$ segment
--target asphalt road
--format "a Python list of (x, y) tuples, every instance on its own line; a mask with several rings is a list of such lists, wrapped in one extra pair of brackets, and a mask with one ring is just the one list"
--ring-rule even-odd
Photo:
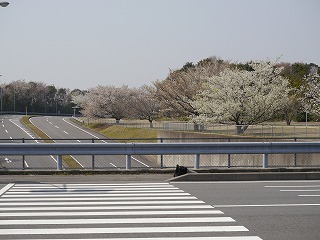
[[(0, 142), (22, 142), (23, 138), (30, 142), (33, 138), (40, 138), (25, 127), (20, 121), (22, 116), (10, 115), (0, 115)], [(56, 169), (56, 161), (54, 157), (50, 156), (26, 156), (25, 159), (25, 165), (24, 165), (26, 169)], [(2, 168), (13, 169), (19, 169), (19, 170), (23, 168), (22, 156), (0, 156), (0, 160)]]
[[(99, 139), (105, 139), (105, 137), (92, 131), (82, 128), (78, 125), (70, 121), (68, 117), (35, 117), (30, 119), (32, 123), (48, 135), (51, 139), (56, 139), (55, 142), (72, 142), (76, 143), (81, 142), (92, 142), (92, 138), (96, 142), (109, 142)], [(3, 116), (0, 115), (0, 142), (21, 142), (23, 138), (28, 142), (36, 141), (34, 139), (39, 139), (40, 137), (36, 135), (23, 125), (21, 121), (22, 116), (11, 116), (7, 115)], [(72, 156), (79, 164), (81, 169), (92, 169), (93, 167), (96, 169), (125, 169), (126, 165), (126, 160), (125, 156), (95, 156), (93, 165), (92, 156)], [(56, 156), (25, 156), (25, 169), (56, 169), (57, 165)], [(22, 169), (23, 165), (22, 156), (0, 156), (0, 163), (3, 168), (12, 169)], [(132, 156), (132, 168), (149, 168), (160, 167), (156, 163), (143, 156)]]
[[(187, 221), (197, 221), (212, 217), (232, 218), (231, 222), (213, 222), (214, 218), (205, 223), (196, 222), (192, 223), (163, 223), (159, 224), (151, 223), (151, 219), (149, 223), (126, 223), (125, 225), (117, 224), (111, 226), (115, 228), (123, 227), (132, 234), (118, 233), (97, 233), (88, 235), (92, 228), (111, 227), (110, 225), (85, 223), (87, 225), (66, 225), (60, 226), (67, 229), (81, 227), (85, 228), (83, 235), (74, 235), (69, 229), (70, 234), (62, 235), (64, 239), (79, 239), (83, 238), (98, 239), (110, 239), (119, 238), (128, 239), (145, 238), (157, 240), (170, 239), (186, 240), (190, 239), (217, 240), (213, 237), (226, 237), (221, 239), (225, 240), (242, 239), (240, 240), (254, 239), (272, 240), (276, 239), (287, 240), (316, 240), (320, 239), (320, 181), (270, 181), (266, 182), (173, 182), (168, 184), (178, 189), (174, 191), (182, 191), (197, 200), (203, 201), (201, 205), (214, 207), (213, 210), (222, 211), (217, 215), (208, 215), (189, 214), (189, 210), (194, 211), (195, 209), (185, 209), (183, 215), (169, 213), (159, 216), (158, 212), (150, 216), (143, 215), (149, 213), (140, 213), (145, 210), (131, 210), (124, 216), (115, 216), (116, 221), (125, 221), (132, 218), (160, 218), (166, 219), (171, 218), (178, 218), (182, 221), (181, 217)], [(100, 184), (116, 184), (120, 187), (137, 184), (148, 185), (152, 183), (165, 184), (170, 175), (129, 175), (73, 176), (0, 176), (0, 188), (6, 187), (8, 183), (17, 183), (11, 194), (17, 194), (19, 186), (29, 187), (33, 184), (48, 183), (52, 186), (59, 186), (64, 193), (71, 194), (66, 189), (76, 186), (72, 184), (90, 184), (91, 192)], [(3, 196), (10, 193), (2, 193), (0, 199), (4, 204), (10, 198), (10, 208), (4, 211), (8, 213), (25, 212), (37, 215), (37, 208), (25, 209), (12, 209), (12, 204), (19, 199), (24, 201), (28, 205), (28, 199), (24, 200), (19, 196), (11, 195)], [(44, 219), (49, 222), (53, 219), (78, 219), (78, 217), (72, 216), (64, 216), (54, 217), (46, 216), (20, 217), (19, 220)], [(21, 237), (15, 235), (1, 236), (1, 230), (6, 226), (1, 225), (1, 221), (12, 220), (17, 217), (7, 217), (4, 213), (0, 220), (0, 239), (14, 239)], [(41, 194), (41, 201), (50, 201), (45, 197), (52, 188), (38, 192), (33, 189), (29, 192), (21, 193), (26, 197), (31, 194)], [(42, 237), (41, 239), (51, 239), (55, 238), (52, 234), (46, 235), (37, 235), (43, 230), (35, 230), (37, 234), (29, 235), (23, 239), (32, 239)], [(228, 229), (222, 232), (216, 232), (210, 228), (206, 229), (205, 226), (241, 228), (233, 232)], [(47, 228), (47, 226), (35, 226), (31, 225), (22, 227), (30, 229)], [(66, 210), (75, 214), (80, 214), (85, 210)], [(72, 189), (72, 194), (85, 193), (79, 189)], [(133, 211), (137, 214), (142, 214), (140, 217), (130, 215)], [(99, 217), (95, 216), (94, 219), (109, 218), (110, 216)], [(22, 226), (10, 226), (9, 228), (20, 229)], [(156, 197), (157, 202), (165, 201), (160, 197)], [(85, 204), (94, 204), (87, 198)], [(185, 205), (181, 203), (179, 208), (172, 210), (177, 211)], [(131, 204), (140, 204), (135, 200), (131, 200)], [(103, 212), (103, 210), (93, 210), (89, 212)], [(170, 230), (166, 229), (172, 226), (177, 228)], [(51, 214), (49, 210), (43, 210), (47, 214)], [(49, 228), (59, 228), (56, 224)], [(84, 220), (93, 217), (83, 216)], [(191, 229), (178, 229), (186, 226)], [(101, 193), (96, 192), (95, 198)], [(53, 185), (58, 183), (63, 183), (63, 185)], [(153, 231), (163, 231), (161, 234)], [(151, 206), (147, 202), (144, 206)], [(64, 200), (60, 199), (62, 205)], [(107, 215), (113, 213), (102, 213)], [(57, 239), (62, 237), (57, 235)], [(162, 211), (160, 206), (158, 210)]]
[(300, 240), (304, 239), (309, 240), (316, 240), (320, 239), (320, 181), (272, 181), (268, 182), (230, 182), (186, 183), (173, 183), (173, 185), (193, 195), (218, 209), (223, 211), (225, 215), (230, 216), (242, 225), (248, 228), (253, 235), (256, 235), (265, 240), (279, 239), (284, 240), (290, 239)]

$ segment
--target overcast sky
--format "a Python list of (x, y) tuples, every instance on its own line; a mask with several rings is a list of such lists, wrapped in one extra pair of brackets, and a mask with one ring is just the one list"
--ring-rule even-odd
[(320, 64), (320, 0), (314, 0), (7, 0), (11, 4), (5, 8), (0, 7), (0, 76), (0, 84), (18, 80), (42, 82), (59, 87), (74, 89), (78, 88), (83, 90), (100, 85), (108, 85), (138, 87), (166, 77), (170, 69), (180, 68), (187, 62), (196, 62), (213, 55), (222, 59), (243, 62), (254, 60), (274, 60), (281, 55), (281, 61), (293, 63), (299, 62)]

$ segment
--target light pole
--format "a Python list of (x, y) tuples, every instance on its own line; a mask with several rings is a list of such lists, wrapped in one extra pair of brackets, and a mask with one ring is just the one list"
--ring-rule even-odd
[(0, 2), (0, 6), (3, 7), (7, 7), (9, 4), (9, 2)]

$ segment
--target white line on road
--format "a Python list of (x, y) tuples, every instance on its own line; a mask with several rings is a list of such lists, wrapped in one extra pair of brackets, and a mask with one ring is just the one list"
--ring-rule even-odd
[(120, 197), (70, 197), (66, 199), (67, 198), (61, 197), (43, 197), (45, 198), (37, 197), (29, 197), (23, 198), (25, 197), (17, 198), (13, 198), (5, 195), (0, 198), (0, 202), (6, 202), (10, 201), (19, 202), (24, 202), (32, 200), (33, 202), (40, 201), (44, 201), (42, 202), (49, 201), (47, 202), (58, 201), (109, 201), (115, 201), (130, 200), (134, 201), (139, 200), (182, 200), (197, 199), (196, 197), (192, 196), (170, 196), (161, 197), (163, 196), (149, 197), (145, 196), (141, 197), (124, 197), (126, 198)]
[(0, 196), (1, 196), (5, 193), (11, 188), (14, 186), (14, 183), (10, 183), (8, 184), (4, 187), (1, 189), (0, 190)]
[(94, 197), (92, 196), (99, 197), (97, 196), (104, 197), (120, 197), (139, 196), (188, 196), (191, 194), (187, 193), (131, 193), (115, 194), (109, 193), (111, 194), (98, 194), (94, 193), (90, 194), (80, 194), (82, 193), (76, 194), (78, 193), (70, 194), (34, 194), (30, 195), (26, 194), (11, 194), (7, 193), (4, 197), (13, 197), (18, 198), (23, 197), (28, 198), (28, 197), (32, 198), (41, 197), (91, 197), (89, 196)]
[[(101, 139), (100, 138), (89, 132), (73, 124), (69, 122), (64, 118), (63, 117), (63, 121), (76, 128), (84, 132), (97, 139)], [(102, 140), (102, 142), (108, 143), (107, 142)]]
[(301, 189), (297, 190), (280, 190), (278, 191), (285, 192), (316, 192), (320, 191), (320, 189), (307, 189), (309, 190), (304, 189)]
[(0, 229), (0, 235), (11, 235), (42, 234), (76, 234), (108, 234), (112, 233), (113, 234), (117, 233), (121, 234), (126, 233), (166, 233), (189, 232), (241, 232), (245, 232), (250, 230), (242, 226), (197, 226), (193, 227), (189, 226), (187, 227), (147, 227), (125, 228), (60, 228), (54, 229), (50, 228), (44, 229)]
[[(263, 240), (257, 236), (234, 236), (232, 237), (175, 237), (174, 236), (174, 240)], [(167, 238), (99, 238), (98, 240), (172, 240), (173, 238), (171, 237)], [(72, 238), (64, 239), (59, 238), (59, 240), (78, 240), (78, 238), (76, 239)], [(47, 239), (36, 239), (39, 240), (58, 240), (56, 239), (51, 239), (45, 238)], [(87, 239), (87, 238), (84, 240), (96, 240), (98, 239)], [(24, 240), (30, 240), (32, 239), (28, 239), (24, 238)]]
[(68, 135), (68, 132), (64, 131), (63, 132)]
[(313, 187), (320, 187), (320, 185), (304, 185), (296, 186), (284, 185), (282, 186), (264, 186), (267, 188), (298, 188)]
[(225, 208), (242, 207), (287, 207), (304, 206), (320, 206), (320, 204), (271, 204), (257, 205), (251, 204), (253, 205), (214, 205), (214, 207), (219, 208)]
[(118, 188), (113, 188), (115, 189), (110, 188), (90, 189), (82, 188), (78, 189), (74, 188), (62, 189), (64, 188), (58, 189), (53, 188), (49, 189), (14, 189), (9, 192), (12, 194), (25, 194), (46, 193), (62, 193), (60, 192), (67, 193), (93, 193), (93, 192), (98, 194), (101, 193), (124, 193), (145, 192), (184, 192), (183, 190), (176, 188), (144, 188), (146, 189), (140, 188), (122, 188), (124, 189)]
[(134, 157), (131, 156), (132, 159), (143, 165), (147, 167), (151, 167), (150, 166), (142, 162)]
[(0, 212), (3, 211), (41, 211), (45, 212), (58, 211), (72, 211), (77, 210), (75, 211), (82, 210), (133, 210), (166, 209), (210, 209), (215, 208), (210, 205), (178, 205), (172, 205), (164, 206), (160, 205), (142, 206), (133, 206), (130, 205), (126, 206), (67, 206), (59, 207), (53, 206), (38, 207), (40, 206), (34, 207), (0, 207)]
[(91, 211), (87, 212), (67, 212), (65, 211), (61, 212), (55, 211), (57, 212), (43, 212), (45, 211), (39, 212), (8, 212), (0, 213), (1, 218), (2, 217), (28, 217), (35, 216), (33, 217), (54, 216), (131, 216), (150, 215), (154, 216), (155, 215), (203, 215), (218, 214), (222, 214), (224, 213), (219, 210), (210, 210), (206, 209), (208, 210), (198, 210), (184, 211), (186, 210), (178, 211), (126, 211), (96, 212)]
[(96, 187), (105, 186), (117, 186), (121, 187), (138, 186), (148, 186), (152, 185), (156, 186), (161, 185), (168, 185), (173, 186), (168, 183), (164, 182), (165, 183), (145, 183), (133, 182), (131, 183), (124, 183), (126, 184), (120, 183), (96, 183), (94, 184), (90, 183), (86, 183), (64, 184), (54, 183), (50, 184), (46, 183), (36, 184), (28, 184), (18, 183), (14, 186), (17, 187), (35, 187), (42, 186), (47, 187), (45, 186), (64, 187), (76, 187), (83, 186), (83, 187), (87, 186), (92, 187), (92, 186)]
[(111, 165), (119, 170), (122, 170), (114, 164), (112, 163), (109, 164)]
[(320, 195), (297, 195), (300, 197), (320, 197)]
[(65, 225), (74, 224), (86, 224), (84, 225), (93, 224), (127, 224), (131, 223), (138, 224), (148, 223), (146, 224), (161, 223), (193, 223), (216, 222), (214, 223), (223, 222), (235, 222), (235, 220), (229, 217), (191, 217), (189, 218), (139, 218), (117, 219), (113, 218), (105, 219), (64, 219), (39, 219), (33, 220), (35, 219), (21, 220), (12, 220), (0, 221), (0, 225), (42, 225), (55, 224), (62, 225), (67, 224)]
[(179, 200), (181, 201), (120, 201), (107, 202), (105, 201), (77, 201), (71, 202), (73, 201), (55, 202), (45, 202), (41, 201), (23, 202), (14, 202), (10, 201), (6, 202), (1, 202), (1, 207), (8, 206), (61, 206), (66, 205), (70, 206), (75, 205), (124, 205), (146, 205), (167, 204), (173, 204), (171, 205), (180, 204), (202, 204), (206, 203), (200, 200), (191, 200), (187, 201), (187, 200), (183, 201)]

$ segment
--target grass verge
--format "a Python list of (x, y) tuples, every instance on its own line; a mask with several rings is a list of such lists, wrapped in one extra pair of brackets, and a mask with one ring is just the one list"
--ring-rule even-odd
[(157, 130), (153, 129), (136, 128), (132, 128), (114, 125), (112, 126), (97, 124), (92, 124), (90, 125), (84, 125), (87, 127), (107, 137), (107, 138), (114, 139), (118, 142), (129, 142), (127, 141), (133, 142), (131, 141), (138, 142), (156, 142), (157, 134)]
[[(22, 122), (28, 127), (36, 134), (47, 143), (54, 143), (54, 141), (50, 139), (51, 138), (47, 135), (45, 133), (35, 126), (30, 122), (30, 118), (35, 116), (25, 116), (22, 118)], [(82, 166), (77, 162), (69, 155), (64, 155), (62, 158), (64, 165), (67, 166), (72, 169), (82, 169)]]

